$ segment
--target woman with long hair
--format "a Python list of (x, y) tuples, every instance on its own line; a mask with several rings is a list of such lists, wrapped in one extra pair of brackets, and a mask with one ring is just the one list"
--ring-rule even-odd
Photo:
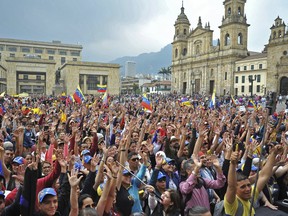
[(161, 200), (160, 200), (151, 192), (154, 191), (154, 190), (153, 186), (150, 186), (150, 185), (145, 188), (151, 193), (149, 194), (148, 203), (149, 206), (151, 211), (151, 216), (155, 215), (160, 216), (179, 216), (180, 214), (180, 197), (178, 191), (171, 189), (167, 189), (161, 196)]

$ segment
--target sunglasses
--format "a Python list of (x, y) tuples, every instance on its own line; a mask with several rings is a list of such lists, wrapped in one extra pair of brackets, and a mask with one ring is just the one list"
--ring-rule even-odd
[(139, 158), (132, 158), (131, 160), (134, 162), (139, 161)]

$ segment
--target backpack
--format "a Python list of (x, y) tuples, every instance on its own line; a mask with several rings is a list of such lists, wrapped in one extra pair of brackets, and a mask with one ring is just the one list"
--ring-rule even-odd
[[(227, 215), (225, 213), (224, 204), (224, 200), (219, 201), (221, 202), (216, 203), (213, 216), (223, 216)], [(236, 212), (235, 216), (242, 216), (244, 211), (242, 202), (238, 199), (236, 198), (238, 202), (238, 208)]]

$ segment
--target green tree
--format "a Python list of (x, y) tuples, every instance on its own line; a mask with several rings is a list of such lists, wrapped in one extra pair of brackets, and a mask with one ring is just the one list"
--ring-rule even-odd
[(164, 67), (162, 67), (158, 73), (158, 74), (162, 74), (162, 77), (164, 81), (164, 78), (167, 72), (167, 69)]

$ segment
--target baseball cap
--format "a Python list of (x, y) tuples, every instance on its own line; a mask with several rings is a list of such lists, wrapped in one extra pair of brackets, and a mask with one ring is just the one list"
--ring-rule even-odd
[(38, 195), (38, 199), (39, 203), (43, 203), (42, 202), (46, 195), (50, 195), (55, 196), (57, 195), (56, 190), (55, 192), (54, 188), (45, 188), (39, 192)]
[(82, 141), (83, 143), (88, 139), (90, 139), (90, 141), (92, 141), (91, 138), (87, 136), (85, 137), (84, 137)]
[(98, 186), (97, 191), (98, 196), (101, 196), (103, 192), (105, 184), (103, 183), (102, 183)]
[(177, 136), (171, 136), (170, 141), (172, 141), (179, 140), (175, 137)]
[(16, 163), (20, 165), (24, 164), (24, 158), (20, 156), (18, 156), (14, 158), (12, 162), (12, 163)]
[(90, 151), (86, 149), (82, 151), (81, 154), (82, 156), (88, 154), (90, 154)]
[(81, 162), (75, 162), (74, 165), (74, 169), (79, 170), (80, 170), (84, 167), (83, 166)]
[(125, 168), (122, 173), (123, 175), (127, 175), (128, 174), (132, 175), (133, 174), (130, 174), (134, 172), (128, 169), (130, 168), (127, 169)]
[(103, 134), (99, 133), (97, 133), (98, 142), (98, 144), (100, 140), (104, 139), (104, 138)]
[(257, 171), (258, 169), (258, 167), (254, 165), (252, 165), (251, 170), (252, 171)]
[(5, 141), (3, 145), (3, 146), (5, 150), (9, 149), (13, 149), (13, 144), (9, 141)]
[(159, 180), (165, 178), (166, 178), (166, 174), (165, 176), (161, 171), (158, 173), (157, 180)]
[(84, 158), (84, 163), (88, 164), (91, 160), (93, 158), (89, 155), (85, 155)]
[(170, 164), (175, 163), (175, 160), (168, 157), (166, 157), (165, 160), (167, 164)]
[(0, 198), (1, 196), (4, 200), (5, 198), (5, 196), (4, 191), (0, 191)]

